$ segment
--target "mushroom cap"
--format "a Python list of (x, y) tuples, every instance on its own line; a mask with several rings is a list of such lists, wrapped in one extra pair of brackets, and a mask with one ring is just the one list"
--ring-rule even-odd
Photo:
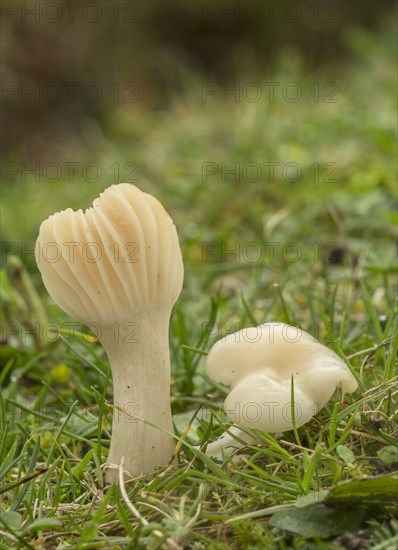
[(183, 279), (183, 268), (181, 252), (176, 229), (171, 218), (157, 199), (127, 182), (109, 187), (95, 199), (92, 206), (85, 211), (68, 209), (54, 214), (42, 223), (36, 245), (36, 260), (46, 289), (57, 304), (68, 314), (84, 323), (98, 323), (103, 325), (123, 320), (130, 320), (140, 313), (153, 307), (171, 310), (182, 289)]
[(283, 323), (265, 323), (257, 327), (250, 327), (230, 335), (214, 344), (207, 357), (206, 366), (207, 375), (214, 380), (231, 386), (231, 391), (225, 402), (225, 409), (229, 418), (240, 427), (249, 428), (258, 428), (273, 433), (292, 429), (292, 406), (291, 391), (292, 377), (294, 385), (294, 414), (296, 426), (302, 426), (327, 403), (339, 384), (345, 392), (353, 392), (357, 387), (357, 382), (344, 362), (331, 350), (304, 331)]

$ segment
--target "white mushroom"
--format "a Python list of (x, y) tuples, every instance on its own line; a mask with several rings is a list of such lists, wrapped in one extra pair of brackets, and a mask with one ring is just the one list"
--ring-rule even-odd
[[(172, 220), (158, 200), (130, 184), (118, 184), (107, 188), (86, 212), (68, 209), (51, 216), (41, 224), (36, 250), (36, 259), (46, 288), (56, 303), (67, 313), (93, 329), (108, 355), (112, 371), (115, 403), (117, 408), (114, 412), (111, 442), (105, 479), (110, 482), (117, 480), (118, 474), (117, 468), (124, 456), (126, 470), (133, 475), (149, 472), (159, 465), (165, 465), (170, 459), (174, 446), (172, 437), (161, 431), (173, 432), (170, 402), (170, 366), (168, 333), (171, 310), (181, 291), (183, 280), (183, 264), (176, 230)], [(141, 419), (159, 426), (160, 430), (145, 423)]]
[[(211, 349), (207, 357), (206, 366), (207, 373), (211, 379), (230, 386), (231, 390), (225, 401), (225, 411), (228, 417), (235, 425), (230, 431), (237, 437), (248, 443), (255, 441), (240, 429), (256, 428), (269, 433), (278, 433), (293, 429), (293, 420), (297, 428), (304, 425), (329, 401), (337, 386), (341, 385), (344, 392), (354, 392), (357, 387), (357, 382), (345, 363), (331, 350), (301, 329), (282, 323), (265, 323), (256, 327), (251, 327), (229, 335), (216, 343)], [(239, 444), (232, 435), (225, 434), (219, 440), (208, 446), (208, 453), (219, 457), (222, 451), (229, 455), (234, 449), (239, 448)], [(292, 401), (292, 382), (294, 401)]]

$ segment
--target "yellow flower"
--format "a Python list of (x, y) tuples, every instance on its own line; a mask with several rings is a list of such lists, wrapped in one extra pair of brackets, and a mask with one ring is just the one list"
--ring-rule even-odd
[(65, 364), (64, 363), (60, 363), (53, 367), (51, 371), (51, 376), (54, 381), (60, 383), (65, 383), (69, 381), (71, 375), (71, 371), (69, 367)]

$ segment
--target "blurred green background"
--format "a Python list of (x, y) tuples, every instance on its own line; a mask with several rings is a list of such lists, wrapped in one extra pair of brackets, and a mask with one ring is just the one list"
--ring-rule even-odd
[[(342, 310), (356, 305), (351, 289), (361, 277), (368, 281), (381, 314), (391, 301), (396, 288), (396, 10), (394, 1), (355, 1), (327, 2), (81, 2), (6, 2), (2, 3), (3, 37), (2, 262), (3, 315), (6, 320), (32, 322), (37, 314), (17, 264), (8, 262), (11, 255), (19, 256), (48, 307), (51, 303), (43, 288), (32, 253), (40, 222), (59, 209), (87, 207), (110, 184), (128, 180), (161, 200), (177, 224), (184, 255), (186, 278), (182, 300), (193, 323), (207, 318), (208, 296), (214, 294), (222, 283), (226, 296), (236, 297), (242, 292), (260, 322), (272, 314), (276, 283), (287, 290), (289, 304), (299, 321), (311, 307), (311, 294), (322, 290), (326, 302), (331, 298), (327, 285), (339, 284)], [(283, 252), (287, 243), (296, 243), (298, 258)], [(231, 302), (228, 318), (238, 317), (239, 300)], [(275, 257), (269, 258), (270, 245), (274, 246)]]

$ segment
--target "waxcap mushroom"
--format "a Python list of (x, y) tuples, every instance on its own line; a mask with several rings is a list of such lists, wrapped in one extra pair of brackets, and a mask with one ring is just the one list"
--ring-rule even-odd
[(127, 320), (151, 306), (157, 308), (161, 305), (170, 308), (175, 302), (181, 291), (183, 279), (183, 264), (176, 230), (172, 220), (158, 200), (131, 184), (121, 183), (107, 188), (84, 213), (81, 209), (76, 212), (69, 208), (51, 216), (41, 224), (36, 250), (37, 263), (47, 290), (61, 308), (75, 318), (85, 323), (97, 322), (103, 324), (111, 323), (123, 315)]
[(108, 460), (107, 481), (117, 480), (117, 469), (123, 456), (126, 471), (134, 475), (151, 471), (158, 465), (166, 465), (174, 449), (173, 438), (136, 418), (151, 422), (166, 431), (173, 432), (170, 404), (170, 366), (168, 332), (171, 309), (181, 291), (183, 282), (183, 265), (176, 229), (171, 218), (157, 199), (130, 184), (123, 183), (107, 188), (85, 212), (68, 209), (52, 215), (41, 224), (36, 249), (36, 259), (44, 284), (52, 298), (65, 312), (94, 329), (108, 356), (111, 365), (114, 391), (114, 401), (123, 412), (114, 411), (111, 445)]
[(271, 433), (283, 432), (293, 428), (292, 400), (291, 396), (292, 378), (294, 386), (294, 418), (296, 427), (300, 427), (311, 419), (329, 400), (338, 385), (347, 393), (355, 391), (357, 387), (357, 382), (345, 363), (331, 350), (316, 340), (313, 336), (298, 328), (282, 323), (273, 322), (251, 327), (229, 335), (219, 341), (211, 348), (206, 361), (206, 370), (209, 377), (214, 380), (230, 386), (231, 390), (225, 401), (225, 411), (230, 420), (240, 428), (256, 428)]

